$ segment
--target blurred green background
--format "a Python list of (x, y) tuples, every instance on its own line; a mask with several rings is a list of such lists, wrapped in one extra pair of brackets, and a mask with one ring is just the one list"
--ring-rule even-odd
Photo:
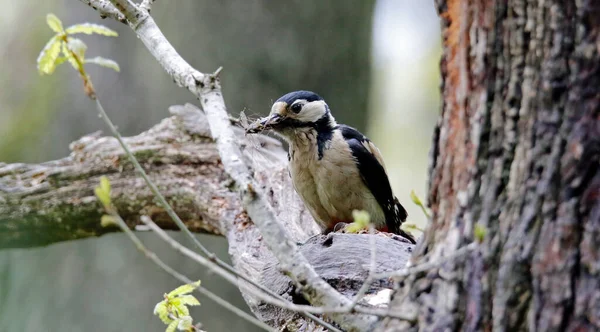
[[(368, 135), (381, 148), (395, 193), (409, 212), (409, 221), (422, 225), (426, 222), (419, 209), (410, 202), (409, 193), (413, 188), (421, 197), (425, 196), (427, 161), (433, 128), (438, 113), (439, 93), (438, 64), (440, 52), (439, 24), (432, 1), (410, 0), (303, 0), (277, 1), (273, 0), (175, 1), (157, 0), (151, 13), (167, 37), (184, 58), (201, 71), (211, 71), (223, 65), (222, 83), (228, 108), (231, 114), (266, 115), (273, 100), (286, 92), (302, 89), (314, 90), (325, 98), (339, 122), (354, 126)], [(70, 142), (87, 133), (105, 129), (93, 106), (84, 95), (77, 74), (65, 64), (51, 77), (39, 77), (35, 65), (37, 55), (52, 34), (45, 22), (46, 13), (53, 12), (67, 25), (84, 22), (104, 24), (120, 32), (119, 38), (83, 37), (89, 47), (87, 54), (115, 59), (121, 66), (121, 73), (90, 66), (89, 71), (106, 109), (124, 135), (133, 135), (148, 128), (166, 116), (169, 105), (195, 101), (191, 93), (176, 87), (127, 26), (113, 21), (100, 19), (95, 11), (75, 0), (15, 1), (0, 0), (3, 9), (0, 14), (0, 161), (34, 163), (67, 156)], [(0, 251), (0, 331), (164, 331), (164, 326), (151, 312), (163, 293), (177, 286), (177, 282), (142, 257), (122, 234), (112, 234), (101, 238), (65, 243), (39, 248)], [(141, 234), (142, 239), (168, 263), (239, 306), (246, 308), (238, 290), (179, 256), (150, 234)], [(207, 299), (201, 298), (202, 305), (191, 313), (209, 331), (254, 331), (247, 324)], [(211, 249), (227, 260), (227, 245), (222, 238), (201, 236)]]

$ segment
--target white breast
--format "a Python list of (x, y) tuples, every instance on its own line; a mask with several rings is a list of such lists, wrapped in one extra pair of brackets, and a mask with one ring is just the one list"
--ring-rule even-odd
[(352, 222), (352, 210), (365, 210), (370, 213), (371, 219), (376, 227), (385, 225), (385, 217), (381, 208), (374, 197), (363, 182), (348, 146), (339, 131), (334, 131), (334, 135), (328, 145), (324, 150), (322, 158), (319, 160), (315, 131), (310, 128), (296, 131), (295, 139), (290, 142), (290, 173), (296, 190), (315, 219), (323, 229), (331, 228), (338, 222)]

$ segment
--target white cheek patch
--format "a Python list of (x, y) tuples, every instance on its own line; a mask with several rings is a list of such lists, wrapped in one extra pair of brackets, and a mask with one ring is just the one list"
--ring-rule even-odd
[(327, 108), (324, 101), (313, 101), (315, 102), (306, 103), (298, 115), (295, 116), (296, 119), (303, 122), (314, 122), (320, 119), (327, 112)]

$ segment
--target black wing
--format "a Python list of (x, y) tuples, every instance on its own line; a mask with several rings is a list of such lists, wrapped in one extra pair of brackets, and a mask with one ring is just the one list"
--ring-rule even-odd
[(383, 164), (383, 161), (378, 151), (372, 143), (361, 133), (357, 130), (351, 127), (343, 125), (338, 126), (344, 138), (348, 144), (357, 163), (358, 168), (362, 178), (366, 185), (382, 208), (386, 218), (386, 223), (389, 232), (397, 234), (404, 233), (400, 230), (400, 226), (407, 217), (407, 212), (394, 196), (392, 192), (388, 177)]

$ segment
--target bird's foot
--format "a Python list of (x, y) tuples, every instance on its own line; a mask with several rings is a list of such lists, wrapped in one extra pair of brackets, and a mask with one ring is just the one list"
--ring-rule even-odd
[(315, 238), (325, 234), (318, 233), (318, 234), (313, 235), (308, 238), (303, 242), (296, 242), (297, 247), (298, 246), (301, 246), (309, 242)]
[(339, 222), (335, 224), (333, 228), (333, 232), (341, 233), (345, 233), (345, 231), (347, 227), (350, 223), (344, 222)]

